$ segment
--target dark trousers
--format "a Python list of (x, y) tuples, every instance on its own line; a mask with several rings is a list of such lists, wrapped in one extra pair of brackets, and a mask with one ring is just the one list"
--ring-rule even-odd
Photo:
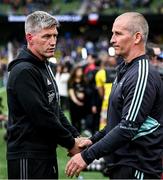
[(115, 179), (136, 179), (134, 180), (139, 179), (139, 180), (143, 179), (141, 180), (146, 179), (146, 180), (149, 179), (153, 179), (153, 180), (157, 179), (161, 179), (162, 178), (158, 176), (160, 175), (147, 174), (141, 171), (137, 170), (134, 168), (126, 166), (119, 166), (114, 168), (110, 170), (109, 171), (109, 176), (110, 180)]
[(58, 170), (57, 161), (53, 159), (33, 159), (21, 158), (23, 159), (8, 160), (8, 179), (29, 179), (58, 179)]

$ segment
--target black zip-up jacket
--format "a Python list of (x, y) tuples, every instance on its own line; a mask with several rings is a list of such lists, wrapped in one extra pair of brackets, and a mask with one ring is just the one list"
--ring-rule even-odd
[(17, 58), (10, 63), (8, 69), (9, 73), (9, 77), (7, 87), (7, 94), (9, 115), (8, 130), (8, 136), (7, 155), (8, 159), (23, 158), (56, 158), (56, 148), (58, 144), (70, 150), (74, 145), (75, 141), (74, 138), (78, 136), (79, 134), (75, 128), (69, 123), (67, 119), (64, 115), (60, 107), (59, 102), (59, 98), (57, 88), (51, 69), (49, 68), (48, 61), (41, 61), (35, 56), (25, 47), (24, 47), (19, 54)]
[(163, 151), (163, 83), (159, 74), (149, 62), (147, 57), (145, 55), (137, 58), (128, 64), (122, 63), (118, 69), (117, 77), (113, 84), (112, 91), (110, 96), (108, 114), (108, 123), (106, 127), (91, 138), (94, 144), (86, 150), (82, 152), (82, 156), (87, 164), (91, 163), (95, 159), (97, 159), (108, 154), (108, 159), (109, 165), (113, 167), (119, 165), (123, 165), (130, 166), (140, 171), (150, 174), (160, 174), (162, 169), (161, 162), (161, 154)]

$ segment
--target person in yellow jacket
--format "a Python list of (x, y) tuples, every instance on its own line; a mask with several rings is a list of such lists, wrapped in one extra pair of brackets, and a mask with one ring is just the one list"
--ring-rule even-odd
[(112, 81), (113, 83), (116, 73), (115, 67), (116, 65), (116, 57), (112, 56), (108, 56), (110, 55), (106, 52), (105, 54), (104, 51), (101, 55), (100, 60), (101, 58), (101, 69), (97, 72), (95, 77), (96, 85), (98, 92), (100, 96), (103, 100), (102, 101), (102, 105), (101, 109), (100, 118), (99, 130), (103, 129), (105, 127), (106, 123), (107, 116), (108, 102), (111, 91), (112, 85)]

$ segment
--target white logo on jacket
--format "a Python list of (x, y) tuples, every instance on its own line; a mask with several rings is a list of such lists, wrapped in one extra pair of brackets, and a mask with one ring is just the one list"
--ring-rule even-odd
[(55, 96), (55, 94), (52, 90), (51, 92), (48, 92), (48, 100), (50, 104), (53, 100)]
[(52, 84), (48, 78), (47, 81), (47, 85), (51, 85)]

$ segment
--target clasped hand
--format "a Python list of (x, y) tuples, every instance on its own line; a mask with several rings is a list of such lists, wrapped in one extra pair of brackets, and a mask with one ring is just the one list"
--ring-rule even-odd
[(92, 145), (92, 141), (89, 139), (84, 137), (80, 137), (75, 139), (75, 143), (74, 147), (70, 150), (68, 154), (69, 156), (73, 156), (68, 162), (65, 169), (65, 174), (66, 172), (67, 176), (73, 177), (74, 175), (78, 176), (82, 170), (86, 168), (87, 165), (83, 159), (80, 152), (85, 148), (91, 145)]
[(74, 155), (80, 152), (85, 148), (91, 144), (92, 144), (92, 141), (85, 137), (77, 137), (79, 138), (75, 138), (75, 144), (73, 148), (68, 151), (68, 156), (72, 157)]

